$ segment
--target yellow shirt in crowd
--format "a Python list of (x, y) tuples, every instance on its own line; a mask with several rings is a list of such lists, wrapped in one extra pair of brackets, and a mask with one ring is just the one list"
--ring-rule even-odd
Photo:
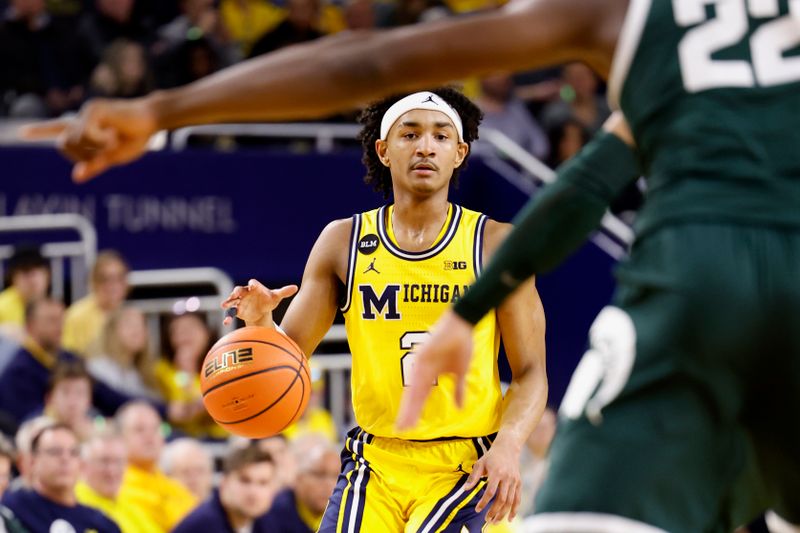
[(129, 465), (126, 470), (122, 486), (117, 499), (132, 503), (145, 514), (164, 532), (169, 532), (198, 504), (193, 494), (180, 483), (168, 477), (160, 471), (151, 472)]
[(113, 500), (99, 494), (83, 481), (77, 484), (75, 490), (78, 502), (85, 505), (101, 511), (116, 522), (123, 533), (162, 533), (164, 530), (133, 504), (120, 498)]
[(107, 315), (98, 305), (95, 298), (90, 294), (72, 304), (66, 311), (63, 331), (62, 342), (64, 349), (80, 355), (85, 355), (90, 344), (98, 338), (106, 321)]
[(0, 324), (5, 323), (10, 323), (23, 326), (25, 322), (25, 302), (17, 289), (12, 286), (0, 292)]
[[(161, 358), (156, 364), (154, 371), (159, 390), (166, 403), (177, 402), (193, 403), (201, 401), (202, 397), (200, 385), (199, 371), (190, 375), (174, 366), (171, 362)], [(189, 422), (181, 423), (170, 422), (176, 428), (189, 435), (202, 438), (207, 437), (222, 439), (229, 437), (229, 433), (218, 425), (206, 414), (203, 414)]]

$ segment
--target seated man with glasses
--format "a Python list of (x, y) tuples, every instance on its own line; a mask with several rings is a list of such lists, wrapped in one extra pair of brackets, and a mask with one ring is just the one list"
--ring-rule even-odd
[(79, 441), (73, 430), (64, 424), (57, 423), (44, 427), (33, 437), (31, 447), (31, 488), (5, 493), (2, 503), (12, 511), (25, 528), (32, 533), (69, 532), (84, 533), (90, 531), (98, 533), (120, 533), (120, 529), (113, 521), (97, 510), (78, 504), (76, 499), (75, 488), (81, 470), (81, 457)]

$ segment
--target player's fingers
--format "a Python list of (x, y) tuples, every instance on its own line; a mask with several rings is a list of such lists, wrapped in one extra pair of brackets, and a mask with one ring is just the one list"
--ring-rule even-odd
[(484, 475), (485, 469), (484, 463), (482, 460), (478, 460), (473, 466), (472, 471), (463, 487), (465, 491), (471, 490), (485, 474)]
[(519, 506), (521, 502), (521, 496), (520, 483), (518, 480), (514, 487), (513, 495), (510, 497), (511, 505), (509, 516), (509, 521), (513, 521), (516, 517)]
[(401, 402), (396, 423), (397, 429), (402, 430), (410, 429), (415, 426), (420, 415), (426, 400), (431, 390), (433, 381), (436, 377), (436, 371), (426, 364), (421, 364), (419, 360), (417, 364), (413, 365), (410, 372), (410, 384), (404, 391), (401, 398)]
[(108, 159), (104, 156), (97, 156), (87, 160), (77, 162), (74, 166), (72, 172), (72, 178), (75, 183), (83, 183), (90, 180), (108, 169), (112, 165)]
[(248, 282), (247, 288), (250, 290), (255, 289), (262, 289), (266, 290), (266, 288), (262, 283), (255, 279), (250, 279)]
[(274, 290), (273, 292), (279, 299), (283, 299), (291, 296), (295, 294), (298, 290), (298, 285), (288, 285)]
[(498, 480), (495, 478), (489, 477), (484, 494), (476, 506), (475, 511), (479, 513), (490, 503), (496, 494), (498, 486)]
[(28, 140), (36, 140), (53, 139), (59, 136), (67, 127), (69, 122), (65, 119), (54, 119), (33, 124), (29, 124), (21, 127), (18, 131), (18, 135), (21, 139)]
[(236, 304), (240, 300), (242, 296), (244, 291), (243, 287), (239, 286), (235, 286), (232, 290), (228, 297), (221, 303), (221, 308), (226, 309)]
[(489, 511), (487, 514), (487, 519), (493, 522), (501, 521), (506, 515), (510, 507), (509, 495), (510, 489), (510, 484), (508, 480), (504, 478), (498, 485), (498, 489), (495, 498)]

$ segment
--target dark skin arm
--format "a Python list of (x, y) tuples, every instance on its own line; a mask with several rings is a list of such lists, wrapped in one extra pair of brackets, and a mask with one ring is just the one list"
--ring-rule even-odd
[(82, 182), (113, 166), (138, 158), (145, 151), (148, 138), (157, 131), (195, 124), (242, 121), (305, 119), (323, 116), (393, 92), (415, 90), (467, 77), (495, 72), (537, 68), (573, 60), (583, 60), (604, 76), (608, 73), (617, 35), (627, 7), (627, 0), (519, 0), (497, 11), (381, 32), (358, 32), (346, 33), (281, 50), (232, 67), (187, 86), (135, 100), (95, 100), (87, 104), (75, 119), (54, 121), (27, 128), (24, 134), (29, 138), (58, 137), (61, 150), (76, 163), (72, 177)]
[(271, 313), (283, 299), (296, 293), (281, 323), (281, 327), (288, 336), (293, 339), (308, 357), (312, 354), (333, 323), (337, 309), (338, 288), (347, 268), (347, 247), (353, 220), (347, 219), (332, 222), (322, 231), (308, 258), (299, 293), (296, 284), (276, 289), (270, 289), (253, 279), (246, 287), (237, 286), (222, 304), (223, 308), (237, 307), (237, 315), (249, 326), (275, 327)]
[[(469, 490), (482, 477), (487, 477), (487, 489), (475, 508), (478, 513), (494, 499), (487, 514), (487, 521), (498, 522), (507, 516), (513, 521), (520, 501), (520, 454), (524, 443), (539, 421), (546, 406), (548, 391), (546, 371), (545, 322), (543, 307), (532, 277), (498, 307), (496, 315), (507, 357), (512, 373), (512, 382), (504, 398), (502, 418), (497, 436), (488, 452), (474, 466), (465, 488)], [(486, 262), (513, 227), (509, 225), (488, 220), (484, 236), (485, 256)]]

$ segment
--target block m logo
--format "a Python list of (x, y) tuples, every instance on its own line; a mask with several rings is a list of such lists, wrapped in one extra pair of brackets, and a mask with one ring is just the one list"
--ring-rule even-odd
[(358, 288), (362, 296), (363, 308), (362, 318), (366, 320), (374, 320), (376, 317), (375, 312), (381, 315), (387, 320), (399, 320), (401, 316), (397, 309), (398, 293), (401, 287), (400, 285), (387, 285), (379, 298), (371, 285), (359, 285)]

